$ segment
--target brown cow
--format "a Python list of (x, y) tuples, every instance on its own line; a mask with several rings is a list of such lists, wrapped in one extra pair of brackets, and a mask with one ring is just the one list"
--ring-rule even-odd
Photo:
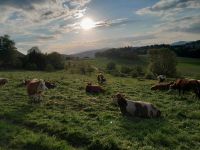
[(174, 83), (175, 82), (172, 82), (168, 83), (160, 83), (155, 85), (151, 87), (151, 90), (169, 90), (170, 89), (170, 85)]
[(0, 86), (2, 86), (6, 84), (7, 82), (8, 84), (8, 79), (4, 78), (0, 78)]
[(103, 88), (97, 85), (93, 85), (90, 83), (88, 83), (86, 87), (86, 92), (89, 93), (103, 93), (104, 91), (104, 89), (101, 89)]
[(125, 99), (123, 95), (122, 94), (118, 94), (113, 97), (113, 101), (118, 103), (118, 105), (121, 111), (122, 115), (129, 116), (145, 118), (147, 118), (160, 117), (161, 115), (161, 111), (156, 108), (155, 106), (150, 103), (138, 101), (132, 101)]
[(30, 81), (27, 86), (27, 92), (31, 100), (31, 101), (36, 102), (38, 102), (42, 100), (42, 95), (43, 91), (47, 89), (46, 85), (45, 87), (45, 82), (42, 80), (40, 80), (34, 79)]
[(200, 84), (197, 80), (191, 79), (177, 79), (175, 83), (171, 85), (170, 86), (171, 89), (175, 89), (179, 90), (179, 95), (181, 94), (181, 90), (183, 95), (185, 93), (185, 91), (189, 91), (192, 90), (196, 95), (196, 96), (200, 98)]

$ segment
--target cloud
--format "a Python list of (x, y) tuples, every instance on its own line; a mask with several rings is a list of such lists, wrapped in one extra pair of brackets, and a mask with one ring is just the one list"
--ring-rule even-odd
[[(138, 21), (136, 20), (131, 20), (127, 18), (119, 18), (117, 19), (110, 19), (99, 21), (94, 21), (94, 25), (93, 29), (103, 28), (119, 26), (129, 24), (127, 23), (132, 23)], [(69, 24), (68, 23), (60, 25), (51, 26), (51, 31), (52, 31), (57, 34), (61, 34), (71, 32), (79, 32), (77, 31), (81, 30), (81, 21), (79, 22), (77, 22)]]
[[(80, 15), (80, 10), (82, 10), (85, 5), (91, 1), (89, 0), (8, 0), (6, 1), (0, 1), (0, 8), (3, 13), (7, 16), (8, 16), (6, 19), (9, 20), (10, 15), (14, 13), (20, 13), (21, 16), (23, 16), (22, 20), (25, 20), (30, 23), (37, 23), (42, 22), (46, 20), (60, 18), (71, 17), (77, 14), (78, 12)], [(5, 21), (5, 19), (5, 18), (1, 17), (1, 20)]]
[(172, 16), (175, 12), (176, 13), (186, 10), (184, 9), (199, 9), (200, 7), (200, 1), (198, 0), (161, 0), (152, 6), (143, 8), (136, 11), (136, 14), (143, 15), (151, 14), (152, 15), (162, 16), (171, 14)]

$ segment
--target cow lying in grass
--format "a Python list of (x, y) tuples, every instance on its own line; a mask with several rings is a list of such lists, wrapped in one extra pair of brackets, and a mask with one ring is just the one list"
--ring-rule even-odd
[[(45, 82), (45, 86), (49, 89), (54, 89), (56, 86), (56, 84), (52, 82), (48, 81), (43, 81)], [(19, 87), (26, 86), (31, 82), (29, 81), (33, 81), (32, 80), (28, 80), (26, 79), (22, 81), (23, 82), (18, 85)], [(34, 78), (33, 80), (35, 80)], [(36, 78), (36, 80), (37, 80), (37, 79)]]
[(45, 82), (42, 80), (40, 80), (34, 79), (30, 81), (27, 86), (27, 92), (29, 97), (32, 103), (33, 102), (40, 102), (42, 99), (42, 93), (48, 88), (45, 86)]
[(6, 84), (7, 82), (8, 84), (8, 79), (4, 78), (0, 78), (0, 86), (2, 86)]
[(193, 91), (199, 99), (200, 97), (200, 82), (199, 84), (198, 80), (190, 79), (177, 79), (175, 83), (174, 81), (174, 84), (170, 85), (170, 88), (173, 89), (177, 89), (179, 91), (179, 95), (180, 95), (182, 91), (182, 95), (183, 93), (184, 95), (185, 91)]
[(147, 118), (160, 117), (161, 115), (161, 111), (159, 110), (154, 106), (150, 103), (138, 101), (132, 101), (125, 99), (123, 95), (122, 94), (118, 94), (114, 96), (113, 97), (113, 101), (119, 105), (122, 115), (129, 116), (138, 117)]
[(88, 83), (86, 87), (86, 92), (89, 93), (103, 93), (104, 91), (104, 89), (101, 89), (103, 88), (97, 85), (93, 85), (90, 83)]
[(170, 85), (171, 85), (175, 82), (172, 82), (168, 83), (160, 83), (155, 85), (151, 87), (151, 90), (169, 90), (170, 89)]

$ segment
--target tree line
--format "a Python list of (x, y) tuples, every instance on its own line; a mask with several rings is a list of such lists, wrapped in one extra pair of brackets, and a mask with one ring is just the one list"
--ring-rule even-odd
[(15, 46), (15, 42), (13, 40), (12, 41), (8, 35), (3, 35), (5, 36), (0, 36), (0, 69), (16, 69), (35, 70), (39, 70), (43, 71), (44, 70), (48, 71), (59, 70), (64, 68), (65, 60), (64, 56), (56, 52), (54, 52), (47, 54), (42, 53), (40, 49), (37, 47), (33, 47), (27, 51), (27, 55), (25, 55), (19, 52)]
[(144, 55), (148, 54), (149, 50), (154, 49), (168, 49), (174, 52), (177, 56), (182, 57), (200, 58), (200, 40), (197, 41), (189, 42), (185, 44), (181, 45), (169, 45), (167, 44), (153, 45), (138, 47), (134, 47), (128, 46), (130, 47), (115, 48), (109, 49), (105, 51), (101, 52), (98, 52), (94, 55), (97, 57), (117, 58), (133, 59), (137, 58), (137, 55)]

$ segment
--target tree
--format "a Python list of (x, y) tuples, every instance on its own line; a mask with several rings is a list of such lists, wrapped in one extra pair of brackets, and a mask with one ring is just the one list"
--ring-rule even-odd
[(28, 49), (28, 53), (26, 57), (27, 57), (25, 64), (34, 64), (38, 67), (35, 69), (40, 70), (45, 70), (47, 62), (46, 57), (43, 53), (42, 54), (38, 47), (32, 47), (29, 51)]
[(20, 64), (20, 61), (18, 57), (17, 58), (17, 53), (16, 53), (17, 48), (15, 46), (15, 42), (13, 40), (12, 41), (8, 35), (5, 35), (0, 37), (1, 38), (1, 42), (0, 45), (1, 43), (0, 56), (0, 68), (9, 69), (10, 69), (19, 64)]
[(47, 55), (47, 60), (48, 64), (50, 64), (56, 69), (63, 69), (64, 67), (65, 61), (64, 57), (60, 54), (56, 52), (53, 52)]
[(174, 52), (168, 49), (153, 49), (149, 51), (149, 61), (150, 59), (149, 69), (154, 75), (158, 75), (162, 74), (164, 75), (171, 76), (171, 77), (176, 75), (176, 56)]

